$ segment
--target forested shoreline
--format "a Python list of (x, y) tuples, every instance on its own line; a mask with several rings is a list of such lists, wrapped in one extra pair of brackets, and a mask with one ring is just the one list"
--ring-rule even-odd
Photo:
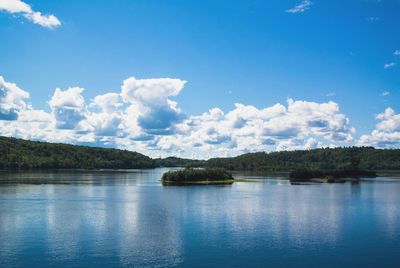
[(269, 171), (290, 171), (302, 169), (311, 170), (400, 170), (400, 149), (376, 149), (372, 147), (345, 147), (343, 148), (328, 148), (307, 150), (285, 151), (266, 153), (264, 152), (244, 154), (236, 157), (228, 158), (214, 158), (210, 159), (206, 162), (206, 166), (211, 167), (217, 167), (224, 168), (228, 170), (246, 170)]
[(106, 169), (151, 168), (156, 167), (154, 160), (140, 153), (123, 150), (83, 146), (55, 143), (40, 142), (4, 137), (0, 137), (0, 169), (55, 169), (59, 168), (68, 169), (97, 169), (102, 168)]
[(214, 158), (207, 160), (196, 160), (173, 157), (153, 159), (140, 153), (124, 150), (54, 143), (31, 141), (6, 137), (0, 137), (0, 169), (48, 169), (52, 168), (79, 169), (121, 169), (167, 167), (210, 167), (223, 168), (227, 170), (281, 171), (292, 171), (301, 169), (314, 170), (400, 170), (400, 149), (376, 149), (372, 147), (360, 147), (330, 148), (306, 150), (273, 152), (269, 153), (261, 152), (244, 154), (236, 157), (226, 158)]

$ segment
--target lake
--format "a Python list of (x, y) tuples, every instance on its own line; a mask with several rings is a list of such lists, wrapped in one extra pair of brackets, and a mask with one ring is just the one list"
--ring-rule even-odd
[(249, 178), (253, 181), (236, 182), (230, 186), (161, 186), (160, 181), (161, 174), (170, 169), (153, 169), (149, 170), (75, 172), (67, 171), (29, 172), (0, 172), (0, 267), (168, 267), (172, 266), (201, 267), (400, 267), (400, 179), (392, 178), (371, 179), (356, 183), (305, 185), (291, 185), (286, 177), (235, 173), (235, 178)]

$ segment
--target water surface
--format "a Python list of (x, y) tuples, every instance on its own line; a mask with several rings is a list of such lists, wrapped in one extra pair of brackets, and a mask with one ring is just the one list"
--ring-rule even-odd
[(223, 266), (234, 267), (400, 267), (400, 181), (396, 178), (380, 178), (357, 183), (306, 185), (293, 185), (284, 177), (236, 174), (237, 178), (252, 178), (252, 182), (237, 182), (230, 186), (208, 186), (162, 187), (159, 178), (168, 169), (154, 169), (113, 172), (68, 172), (64, 171), (12, 173), (0, 171), (0, 267), (7, 267), (164, 267), (168, 266), (207, 267)]

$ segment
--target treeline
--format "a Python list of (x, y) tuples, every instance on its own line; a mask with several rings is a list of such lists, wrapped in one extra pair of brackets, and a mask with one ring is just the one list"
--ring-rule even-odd
[(80, 168), (84, 169), (101, 168), (124, 168), (128, 169), (135, 168), (151, 168), (156, 166), (155, 162), (150, 158), (139, 153), (123, 150), (71, 145), (29, 141), (19, 139), (4, 137), (0, 137), (0, 169), (28, 169), (41, 168), (45, 169), (50, 168)]
[(5, 137), (0, 137), (0, 169), (18, 168), (22, 169), (37, 168), (81, 168), (85, 169), (96, 168), (119, 168), (123, 169), (136, 168), (171, 167), (215, 167), (233, 170), (278, 171), (292, 171), (301, 169), (312, 170), (400, 170), (400, 149), (376, 149), (369, 147), (330, 148), (298, 151), (291, 151), (264, 153), (250, 153), (230, 158), (214, 158), (207, 160), (195, 160), (172, 157), (160, 159), (152, 159), (139, 153), (131, 151), (93, 147), (30, 141)]
[(206, 166), (211, 167), (219, 167), (231, 170), (249, 170), (272, 171), (290, 171), (302, 169), (311, 170), (349, 170), (353, 169), (358, 170), (400, 170), (400, 149), (376, 149), (372, 147), (348, 147), (346, 148), (329, 148), (308, 150), (288, 151), (266, 153), (262, 152), (258, 153), (250, 153), (231, 158), (214, 158), (207, 161)]
[(206, 162), (205, 160), (199, 160), (189, 159), (174, 157), (168, 157), (164, 158), (160, 158), (154, 159), (156, 166), (161, 167), (201, 167), (205, 166)]
[(233, 180), (232, 174), (223, 169), (219, 168), (209, 168), (201, 169), (185, 168), (185, 169), (174, 171), (170, 171), (163, 174), (162, 179), (163, 182), (185, 182), (206, 181), (220, 181)]

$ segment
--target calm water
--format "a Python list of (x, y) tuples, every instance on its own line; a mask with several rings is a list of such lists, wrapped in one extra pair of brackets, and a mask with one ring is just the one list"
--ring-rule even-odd
[[(400, 267), (400, 179), (381, 178), (355, 184), (291, 185), (285, 178), (271, 177), (266, 178), (254, 177), (255, 181), (235, 183), (231, 186), (163, 187), (158, 180), (166, 169), (156, 169), (128, 172), (102, 172), (84, 173), (72, 172), (0, 173), (0, 267), (118, 267), (163, 267), (167, 266), (206, 267), (224, 266), (235, 267)], [(235, 174), (239, 177), (249, 177), (242, 174)]]

